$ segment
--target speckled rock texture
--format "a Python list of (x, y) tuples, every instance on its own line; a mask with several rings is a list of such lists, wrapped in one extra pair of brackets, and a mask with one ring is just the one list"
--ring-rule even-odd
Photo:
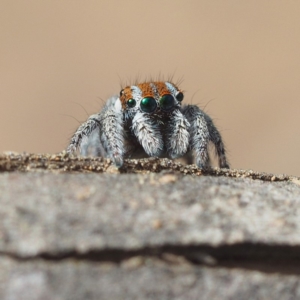
[(260, 173), (249, 171), (210, 169), (204, 172), (193, 166), (187, 166), (165, 159), (128, 160), (120, 170), (116, 169), (107, 160), (70, 157), (66, 154), (52, 155), (17, 154), (9, 153), (0, 157), (0, 299), (42, 299), (244, 299), (300, 299), (300, 181), (298, 177)]

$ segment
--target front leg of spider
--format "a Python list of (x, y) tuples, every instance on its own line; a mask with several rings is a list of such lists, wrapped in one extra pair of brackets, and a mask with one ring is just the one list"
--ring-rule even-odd
[(121, 106), (119, 98), (114, 98), (106, 104), (101, 113), (101, 121), (100, 140), (106, 153), (108, 158), (110, 158), (117, 167), (121, 167), (123, 165), (124, 157), (124, 138), (123, 115), (121, 110)]
[(188, 105), (183, 108), (183, 113), (191, 124), (189, 131), (190, 133), (190, 145), (191, 149), (195, 152), (196, 163), (199, 168), (204, 169), (208, 169), (210, 165), (209, 160), (208, 145), (210, 141), (214, 144), (218, 158), (220, 168), (229, 168), (225, 153), (225, 148), (220, 134), (210, 117), (206, 114), (198, 107), (194, 105)]
[(189, 139), (190, 135), (188, 131), (190, 124), (185, 117), (178, 108), (171, 113), (170, 120), (167, 125), (167, 140), (166, 144), (168, 153), (171, 158), (177, 158), (185, 155), (188, 150), (189, 143)]
[[(123, 117), (118, 97), (113, 97), (108, 100), (101, 113), (90, 116), (87, 121), (82, 124), (77, 130), (73, 136), (67, 149), (67, 153), (75, 153), (78, 149), (81, 154), (85, 154), (86, 148), (94, 146), (91, 138), (95, 131), (98, 131), (99, 140), (97, 141), (101, 144), (97, 146), (105, 151), (101, 155), (111, 159), (116, 166), (119, 167), (123, 165), (124, 148)], [(100, 153), (96, 154), (100, 156)]]

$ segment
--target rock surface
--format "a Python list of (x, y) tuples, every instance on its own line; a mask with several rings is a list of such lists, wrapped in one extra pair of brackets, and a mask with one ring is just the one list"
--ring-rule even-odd
[(55, 156), (9, 154), (0, 156), (0, 217), (0, 299), (188, 299), (300, 299), (300, 178), (283, 175), (263, 174), (250, 171), (212, 169), (204, 173), (194, 166), (186, 166), (164, 159), (128, 160), (121, 170), (117, 170), (104, 160), (71, 158), (64, 154)]

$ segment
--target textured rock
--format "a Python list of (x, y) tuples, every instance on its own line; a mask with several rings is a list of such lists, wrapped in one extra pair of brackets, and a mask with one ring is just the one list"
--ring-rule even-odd
[(125, 175), (97, 174), (5, 173), (0, 176), (1, 201), (0, 214), (2, 221), (0, 227), (2, 238), (0, 242), (0, 251), (6, 252), (12, 251), (17, 255), (25, 257), (45, 253), (59, 254), (70, 251), (84, 253), (94, 250), (116, 249), (135, 250), (147, 247), (161, 247), (165, 245), (207, 245), (212, 247), (242, 243), (254, 243), (278, 245), (300, 245), (300, 186), (289, 182), (279, 182), (269, 183), (247, 179), (203, 176), (197, 177), (171, 174)]
[(0, 261), (0, 278), (3, 283), (0, 294), (1, 299), (8, 300), (16, 299), (35, 300), (61, 299), (66, 300), (99, 299), (115, 300), (128, 299), (180, 299), (184, 300), (195, 299), (291, 299), (298, 299), (300, 295), (299, 277), (295, 276), (284, 276), (277, 274), (267, 274), (255, 271), (248, 271), (235, 269), (211, 268), (196, 265), (168, 263), (153, 259), (145, 258), (136, 263), (126, 261), (121, 264), (92, 262), (69, 260), (52, 263), (45, 261), (34, 261), (17, 263), (10, 260)]
[[(211, 169), (206, 176), (194, 166), (186, 166), (167, 160), (134, 160), (126, 162), (122, 172), (115, 169), (107, 161), (79, 159), (73, 161), (66, 156), (55, 156), (5, 155), (0, 158), (0, 223), (0, 299), (182, 299), (300, 299), (300, 190), (299, 179), (285, 175), (261, 174), (249, 171)], [(72, 169), (72, 165), (77, 165), (75, 174), (66, 171)], [(18, 170), (31, 172), (6, 172), (9, 170)]]

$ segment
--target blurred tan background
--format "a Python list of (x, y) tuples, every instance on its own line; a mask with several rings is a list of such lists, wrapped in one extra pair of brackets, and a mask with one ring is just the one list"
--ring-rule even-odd
[(154, 0), (150, 1), (132, 0), (87, 1), (79, 0), (0, 0), (0, 151), (58, 152), (65, 148), (72, 133), (79, 125), (76, 119), (83, 122), (87, 117), (85, 110), (90, 114), (99, 111), (103, 100), (119, 91), (121, 82), (129, 82), (137, 77), (156, 76), (160, 73), (167, 77), (174, 74), (175, 80), (183, 78), (181, 86), (185, 91), (185, 102), (199, 103), (214, 119), (224, 138), (232, 167), (261, 171), (292, 174), (300, 176), (300, 118), (300, 1), (259, 0), (255, 1), (202, 1)]

